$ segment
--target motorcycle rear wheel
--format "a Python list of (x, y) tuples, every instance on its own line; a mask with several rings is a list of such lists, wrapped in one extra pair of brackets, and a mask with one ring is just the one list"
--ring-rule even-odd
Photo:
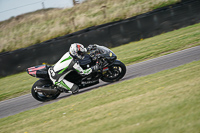
[(56, 99), (60, 94), (59, 90), (57, 93), (49, 95), (50, 94), (46, 94), (41, 92), (37, 92), (33, 89), (37, 87), (35, 86), (42, 87), (47, 87), (52, 86), (52, 82), (49, 80), (39, 79), (41, 80), (36, 81), (32, 87), (31, 92), (32, 96), (37, 100), (43, 102), (44, 102)]

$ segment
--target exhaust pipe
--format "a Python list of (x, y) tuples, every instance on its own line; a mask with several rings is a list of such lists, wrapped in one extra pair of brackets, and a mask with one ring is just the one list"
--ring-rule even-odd
[(35, 89), (34, 87), (35, 92), (43, 92), (49, 94), (54, 94), (58, 92), (58, 90), (56, 89), (51, 89), (51, 87), (39, 87), (37, 85)]

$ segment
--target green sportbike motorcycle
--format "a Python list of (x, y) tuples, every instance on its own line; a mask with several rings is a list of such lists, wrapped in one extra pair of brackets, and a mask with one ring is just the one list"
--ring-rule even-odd
[[(98, 84), (100, 79), (105, 82), (114, 82), (119, 80), (123, 78), (126, 72), (126, 67), (121, 61), (117, 60), (117, 56), (109, 49), (103, 46), (98, 46), (98, 45), (94, 48), (96, 49), (91, 49), (88, 54), (86, 54), (84, 59), (80, 60), (78, 60), (80, 65), (83, 69), (85, 69), (89, 68), (94, 65), (98, 62), (100, 68), (98, 71), (86, 76), (82, 76), (75, 71), (70, 72), (69, 74), (65, 76), (65, 79), (69, 81), (70, 82), (74, 83), (79, 86), (79, 90), (93, 85)], [(31, 92), (32, 96), (37, 100), (43, 102), (55, 99), (61, 94), (59, 93), (69, 93), (68, 90), (61, 88), (58, 86), (54, 85), (50, 79), (48, 73), (48, 69), (52, 66), (46, 65), (38, 65), (40, 66), (36, 66), (28, 68), (27, 69), (27, 73), (32, 76), (40, 79), (34, 83), (32, 87)]]

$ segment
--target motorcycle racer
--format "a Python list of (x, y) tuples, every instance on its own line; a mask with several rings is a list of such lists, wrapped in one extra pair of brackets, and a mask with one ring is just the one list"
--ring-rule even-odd
[(72, 94), (79, 92), (79, 86), (66, 80), (66, 79), (63, 78), (72, 71), (76, 71), (77, 72), (81, 75), (83, 76), (91, 74), (93, 72), (98, 71), (99, 67), (97, 63), (96, 65), (84, 70), (83, 69), (79, 64), (78, 59), (84, 59), (85, 55), (85, 54), (87, 51), (87, 50), (82, 44), (78, 43), (73, 43), (75, 44), (71, 44), (69, 51), (70, 52), (65, 53), (61, 58), (55, 65), (50, 68), (49, 67), (48, 73), (50, 78), (53, 83), (53, 84), (72, 92)]

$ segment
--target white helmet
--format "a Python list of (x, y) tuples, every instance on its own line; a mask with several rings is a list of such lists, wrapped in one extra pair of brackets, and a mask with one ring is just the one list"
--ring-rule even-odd
[(85, 54), (87, 51), (87, 50), (82, 44), (78, 43), (75, 43), (71, 44), (69, 51), (72, 56), (79, 59), (84, 59), (85, 55)]

